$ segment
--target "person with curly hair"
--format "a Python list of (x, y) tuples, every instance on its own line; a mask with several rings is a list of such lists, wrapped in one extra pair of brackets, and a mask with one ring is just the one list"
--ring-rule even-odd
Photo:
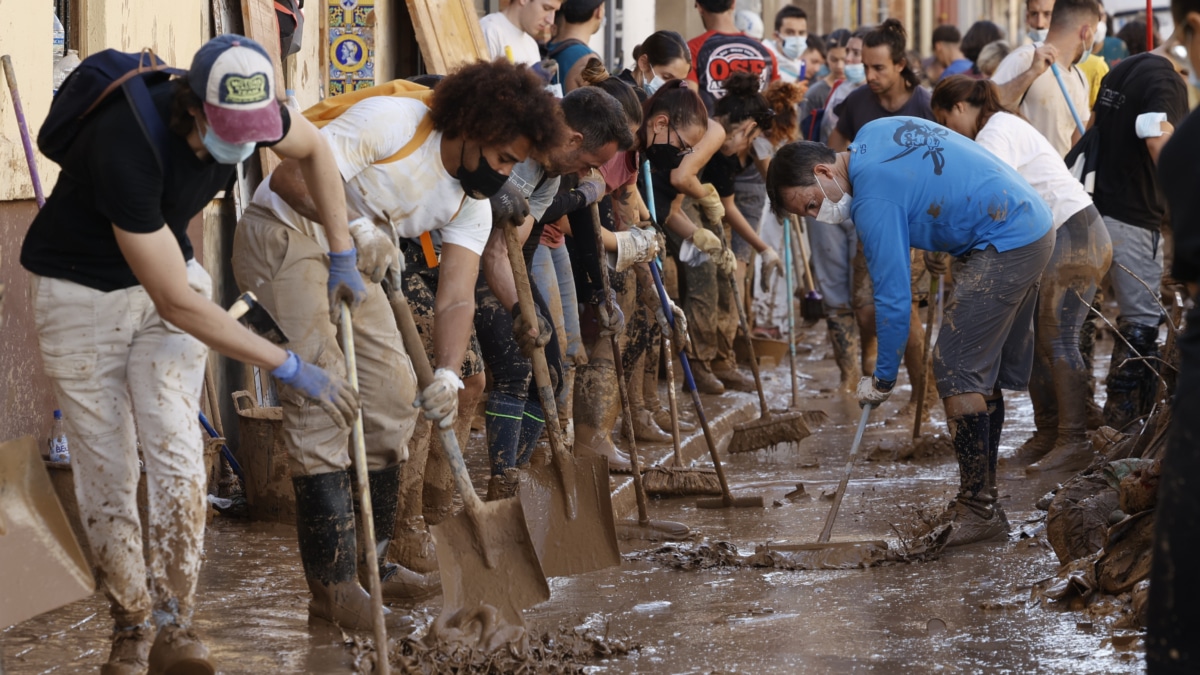
[[(331, 147), (344, 184), (350, 228), (365, 289), (353, 320), (375, 530), (381, 541), (390, 538), (394, 528), (401, 475), (418, 412), (445, 429), (455, 424), (461, 371), (475, 313), (475, 282), (494, 219), (488, 199), (500, 191), (515, 166), (531, 155), (545, 155), (567, 139), (558, 104), (531, 69), (499, 61), (467, 65), (441, 81), (427, 102), (410, 97), (372, 96), (353, 104), (320, 131)], [(338, 254), (330, 252), (326, 229), (297, 162), (285, 161), (261, 184), (235, 232), (232, 263), (235, 277), (242, 290), (253, 290), (290, 338), (293, 351), (335, 372), (344, 372), (344, 357), (338, 341), (337, 307), (331, 307), (323, 288), (330, 267), (342, 264)], [(368, 629), (372, 624), (369, 595), (356, 579), (356, 526), (352, 505), (348, 431), (310, 404), (286, 393), (282, 396), (283, 430), (296, 496), (299, 549), (312, 599), (308, 614), (350, 629)], [(433, 342), (435, 380), (420, 392), (381, 281), (396, 274), (398, 239), (418, 237), (429, 232), (431, 262), (439, 267)], [(386, 597), (405, 588), (413, 573), (385, 563), (380, 571)], [(510, 269), (496, 266), (484, 274), (505, 276), (489, 281), (512, 284)]]

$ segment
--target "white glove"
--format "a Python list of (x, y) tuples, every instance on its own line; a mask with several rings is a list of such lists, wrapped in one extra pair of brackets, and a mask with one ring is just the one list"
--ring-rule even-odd
[(779, 273), (782, 267), (782, 263), (778, 254), (773, 247), (768, 246), (765, 250), (760, 253), (761, 258), (760, 275), (759, 273), (760, 287), (763, 292), (769, 292), (771, 281), (774, 275)]
[(399, 251), (390, 237), (367, 217), (359, 217), (349, 224), (349, 231), (356, 245), (358, 269), (373, 283), (379, 283), (387, 273), (387, 270), (400, 260)]
[(655, 231), (633, 228), (627, 231), (615, 232), (617, 250), (613, 267), (619, 273), (624, 271), (634, 264), (650, 262), (657, 257), (659, 249), (658, 237)]
[(1140, 115), (1136, 118), (1135, 125), (1136, 136), (1141, 139), (1154, 138), (1162, 136), (1163, 132), (1160, 125), (1168, 120), (1166, 114), (1162, 112), (1148, 112)]
[(670, 303), (674, 322), (673, 328), (663, 311), (660, 303), (656, 306), (655, 317), (664, 334), (670, 336), (673, 348), (678, 352), (685, 351), (690, 345), (690, 340), (686, 315), (683, 309), (673, 302)]
[[(617, 303), (615, 292), (609, 289), (607, 301), (597, 304), (599, 328), (601, 337), (608, 337), (622, 333), (625, 329), (625, 315)], [(612, 312), (608, 311), (611, 305)]]
[(890, 396), (892, 389), (883, 390), (878, 387), (874, 376), (862, 376), (856, 390), (856, 396), (861, 406), (871, 405), (875, 407), (887, 400)]
[(413, 403), (414, 407), (423, 408), (425, 418), (434, 422), (442, 429), (449, 429), (454, 423), (457, 415), (458, 391), (464, 389), (464, 385), (458, 374), (445, 368), (440, 368), (435, 371), (433, 380), (417, 397)]

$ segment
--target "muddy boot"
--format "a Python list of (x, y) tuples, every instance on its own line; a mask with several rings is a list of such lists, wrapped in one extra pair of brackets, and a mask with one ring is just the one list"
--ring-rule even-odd
[(610, 472), (628, 472), (632, 469), (627, 456), (613, 445), (611, 437), (612, 430), (620, 411), (614, 362), (606, 359), (595, 359), (577, 368), (576, 381), (576, 451), (582, 455), (604, 456), (608, 458)]
[(510, 467), (499, 474), (492, 475), (489, 480), (486, 496), (486, 501), (496, 501), (515, 497), (519, 494), (520, 482), (520, 470)]
[[(626, 371), (628, 379), (626, 391), (629, 397), (628, 406), (632, 416), (632, 424), (636, 441), (646, 443), (663, 443), (671, 441), (671, 437), (655, 420), (653, 411), (659, 408), (656, 391), (652, 404), (645, 399), (644, 381), (652, 376), (646, 372), (646, 359), (644, 355), (634, 361)], [(627, 443), (630, 439), (622, 418), (621, 436)]]
[(697, 361), (690, 361), (693, 377), (697, 390), (703, 394), (719, 395), (724, 393), (726, 389), (724, 385), (713, 373), (708, 363)]
[(839, 390), (846, 392), (852, 391), (857, 384), (861, 376), (858, 363), (860, 359), (857, 325), (853, 314), (830, 314), (826, 318), (830, 342), (834, 359), (840, 373)]
[(1077, 372), (1061, 367), (1055, 374), (1056, 389), (1060, 403), (1059, 414), (1059, 425), (1055, 447), (1044, 457), (1027, 468), (1027, 472), (1050, 471), (1076, 472), (1090, 466), (1095, 454), (1094, 449), (1087, 435), (1087, 413), (1086, 400), (1079, 394), (1086, 386), (1087, 373), (1081, 371)]
[(209, 650), (191, 629), (169, 623), (160, 627), (149, 653), (149, 672), (158, 675), (213, 675), (215, 670), (209, 659)]
[(373, 626), (373, 615), (370, 596), (356, 580), (356, 530), (352, 503), (350, 474), (346, 470), (327, 473), (293, 477), (296, 500), (298, 545), (307, 582), (313, 597), (308, 607), (310, 618), (325, 620), (350, 630), (370, 630)]
[(149, 655), (154, 638), (154, 633), (149, 624), (141, 624), (131, 627), (113, 628), (112, 645), (108, 661), (100, 669), (101, 675), (143, 675), (148, 672)]
[[(657, 426), (670, 436), (672, 428), (672, 422), (669, 408), (661, 401), (659, 393), (659, 379), (657, 366), (648, 363), (642, 374), (642, 384), (643, 398), (646, 409), (650, 411)], [(697, 426), (680, 418), (678, 422), (680, 434), (696, 431)], [(667, 367), (674, 367), (673, 360), (668, 360)]]
[(637, 442), (649, 443), (667, 443), (672, 441), (672, 436), (661, 428), (650, 411), (645, 409), (638, 409), (633, 412), (633, 426)]
[(740, 369), (724, 360), (715, 360), (712, 364), (712, 371), (716, 378), (723, 384), (726, 389), (730, 389), (735, 391), (752, 392), (756, 392), (756, 386), (754, 380), (740, 371)]
[(1155, 373), (1145, 361), (1125, 361), (1136, 356), (1157, 356), (1157, 327), (1147, 326), (1119, 320), (1118, 329), (1120, 335), (1115, 338), (1110, 370), (1106, 381), (1107, 399), (1103, 410), (1106, 424), (1120, 431), (1127, 431), (1130, 424), (1148, 412), (1153, 402), (1153, 392), (1157, 384)]
[[(377, 550), (382, 594), (385, 600), (403, 602), (418, 602), (441, 592), (441, 583), (431, 536), (424, 528), (423, 518), (416, 516), (410, 521), (413, 526), (421, 525), (421, 530), (408, 532), (410, 541), (401, 547), (404, 552), (417, 554), (412, 557), (426, 569), (414, 570), (409, 567), (411, 560), (404, 558), (392, 563), (387, 560), (391, 539), (396, 532), (401, 466), (397, 465), (380, 470), (368, 472)], [(359, 580), (364, 588), (369, 588), (364, 555), (359, 559)]]
[(946, 546), (956, 546), (983, 541), (1007, 539), (1009, 528), (1007, 518), (995, 499), (994, 471), (989, 474), (992, 436), (990, 428), (991, 415), (986, 411), (954, 418), (950, 423), (956, 455), (960, 471), (960, 492), (935, 521), (936, 525), (948, 524), (953, 527)]
[(1027, 467), (1041, 459), (1055, 446), (1058, 435), (1059, 413), (1058, 398), (1050, 366), (1039, 361), (1032, 371), (1029, 383), (1029, 393), (1034, 410), (1035, 433), (1017, 449), (1014, 455), (1004, 461), (1005, 466), (1014, 468)]
[(985, 401), (989, 420), (988, 458), (986, 479), (985, 483), (988, 487), (993, 500), (998, 500), (998, 493), (996, 485), (998, 462), (998, 455), (1002, 430), (1006, 415), (1005, 404), (1003, 397)]

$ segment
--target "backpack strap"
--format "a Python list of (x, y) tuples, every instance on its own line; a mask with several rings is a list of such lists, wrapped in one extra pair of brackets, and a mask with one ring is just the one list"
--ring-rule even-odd
[(169, 163), (167, 157), (169, 134), (167, 126), (155, 106), (145, 81), (142, 77), (133, 77), (128, 79), (121, 85), (139, 124), (154, 149), (157, 161), (164, 177), (164, 190), (168, 179)]
[(394, 154), (386, 158), (373, 162), (377, 165), (392, 163), (403, 159), (409, 156), (427, 141), (434, 129), (434, 123), (430, 114), (426, 113), (419, 123), (415, 132), (412, 138)]
[[(440, 262), (437, 252), (434, 246), (430, 232), (426, 231), (419, 236), (420, 241), (427, 266), (431, 269), (436, 269)], [(451, 221), (458, 216), (465, 204), (466, 196), (464, 195), (459, 207), (451, 218)]]

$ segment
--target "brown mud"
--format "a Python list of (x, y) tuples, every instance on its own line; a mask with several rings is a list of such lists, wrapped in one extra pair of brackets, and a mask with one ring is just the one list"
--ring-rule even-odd
[[(815, 542), (831, 503), (819, 497), (836, 486), (852, 439), (859, 406), (841, 395), (819, 393), (837, 386), (835, 364), (809, 357), (801, 362), (803, 406), (828, 412), (831, 420), (800, 444), (723, 457), (734, 491), (765, 495), (765, 509), (696, 509), (694, 498), (651, 500), (650, 518), (682, 521), (697, 531), (697, 540), (677, 550), (708, 545), (717, 564), (685, 570), (646, 556), (662, 545), (645, 542), (622, 542), (622, 565), (576, 576), (550, 579), (552, 599), (525, 612), (530, 631), (529, 657), (429, 649), (422, 640), (441, 607), (440, 597), (410, 609), (395, 604), (390, 622), (391, 662), (400, 672), (772, 673), (944, 672), (1143, 673), (1140, 633), (1123, 623), (1122, 598), (1134, 603), (1138, 589), (1084, 603), (1053, 602), (1034, 595), (1035, 585), (1057, 576), (1059, 566), (1034, 503), (1068, 476), (1000, 476), (1000, 499), (1014, 528), (1010, 540), (945, 550), (929, 561), (839, 569), (806, 569), (781, 557), (760, 566), (741, 561), (770, 558), (758, 547)], [(211, 649), (220, 672), (232, 674), (351, 673), (370, 665), (369, 637), (308, 625), (306, 592), (292, 526), (217, 518), (209, 529), (197, 598), (196, 627)], [(861, 462), (855, 469), (834, 530), (833, 541), (889, 540), (894, 551), (902, 551), (897, 533), (912, 530), (919, 510), (940, 510), (957, 490), (957, 469), (949, 457), (918, 462)], [(99, 594), (0, 632), (3, 673), (95, 673), (107, 654), (110, 625), (105, 599)], [(868, 423), (867, 443), (911, 436), (911, 425), (886, 424), (910, 394), (903, 374), (896, 393)], [(1011, 455), (1032, 431), (1032, 411), (1026, 395), (1010, 395), (1001, 455)], [(786, 368), (776, 368), (766, 377), (771, 406), (786, 407), (789, 392)], [(466, 453), (477, 486), (487, 474), (486, 452), (477, 433)], [(925, 431), (946, 433), (940, 409)], [(796, 498), (798, 482), (812, 498)]]

